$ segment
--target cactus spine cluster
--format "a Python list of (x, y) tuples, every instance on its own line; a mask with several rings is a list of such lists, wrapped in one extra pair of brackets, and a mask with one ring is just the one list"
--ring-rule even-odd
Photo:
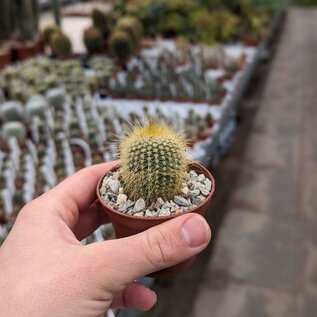
[(102, 51), (103, 45), (103, 38), (102, 34), (99, 30), (99, 29), (93, 26), (91, 26), (84, 31), (84, 35), (83, 37), (85, 46), (90, 54), (99, 53)]
[(72, 50), (72, 47), (71, 42), (68, 36), (63, 33), (64, 32), (59, 31), (54, 33), (51, 38), (51, 46), (53, 51), (57, 56), (62, 57), (67, 57), (71, 54)]
[(112, 24), (111, 17), (108, 12), (102, 10), (97, 8), (95, 8), (94, 10), (93, 8), (92, 15), (93, 24), (102, 34), (103, 38), (107, 39), (109, 35), (110, 35), (112, 27)]
[(132, 43), (131, 39), (127, 33), (123, 31), (119, 30), (115, 30), (117, 31), (114, 31), (110, 39), (110, 44), (111, 50), (116, 57), (120, 60), (126, 61), (126, 60), (130, 58), (134, 51), (133, 43)]
[(179, 193), (186, 175), (188, 164), (186, 157), (186, 141), (183, 135), (177, 132), (168, 126), (156, 123), (152, 119), (145, 126), (136, 128), (129, 133), (121, 144), (120, 149), (120, 156), (121, 160), (120, 173), (125, 187), (125, 191), (130, 198), (135, 200), (142, 198), (148, 203), (153, 203), (160, 197), (165, 200), (170, 200), (175, 195)]

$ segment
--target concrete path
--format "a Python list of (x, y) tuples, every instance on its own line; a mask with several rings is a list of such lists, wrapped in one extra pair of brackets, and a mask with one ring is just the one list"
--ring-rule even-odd
[(214, 252), (198, 292), (192, 317), (317, 317), (317, 141), (317, 9), (291, 9), (289, 14), (259, 110), (255, 119), (250, 139), (243, 159), (241, 163), (235, 191), (228, 204), (229, 211), (217, 239)]

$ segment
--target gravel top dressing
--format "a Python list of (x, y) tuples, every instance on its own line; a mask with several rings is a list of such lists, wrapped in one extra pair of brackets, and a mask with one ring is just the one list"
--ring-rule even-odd
[(180, 194), (173, 197), (173, 199), (169, 201), (165, 201), (161, 198), (159, 198), (148, 206), (145, 201), (141, 196), (137, 201), (130, 200), (124, 191), (124, 186), (119, 172), (108, 172), (103, 181), (100, 190), (101, 197), (104, 201), (104, 202), (115, 210), (131, 216), (142, 217), (158, 217), (169, 216), (183, 213), (201, 204), (208, 196), (213, 186), (212, 182), (202, 174), (198, 174), (192, 170), (187, 173), (186, 180), (183, 182)]

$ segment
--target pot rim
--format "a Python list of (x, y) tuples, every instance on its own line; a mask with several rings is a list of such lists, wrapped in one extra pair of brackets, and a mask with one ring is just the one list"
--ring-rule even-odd
[(116, 170), (120, 167), (120, 163), (116, 165), (105, 173), (98, 182), (97, 187), (97, 196), (99, 201), (103, 207), (115, 214), (124, 218), (129, 219), (136, 221), (136, 220), (145, 221), (143, 220), (150, 221), (157, 221), (158, 219), (165, 220), (172, 219), (179, 216), (189, 213), (193, 213), (204, 206), (208, 204), (212, 197), (215, 191), (215, 180), (213, 176), (208, 169), (200, 164), (195, 162), (188, 163), (189, 170), (195, 170), (195, 166), (202, 170), (204, 175), (212, 182), (212, 187), (210, 192), (206, 198), (202, 203), (191, 209), (182, 213), (168, 216), (143, 217), (131, 216), (121, 212), (114, 209), (110, 206), (105, 203), (100, 194), (100, 190), (103, 180), (108, 173)]

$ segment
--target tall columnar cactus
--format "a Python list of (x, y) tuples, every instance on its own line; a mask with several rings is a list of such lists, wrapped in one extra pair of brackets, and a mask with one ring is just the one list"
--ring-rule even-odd
[(165, 125), (159, 124), (151, 121), (143, 127), (136, 128), (128, 134), (122, 143), (120, 149), (121, 164), (120, 171), (127, 195), (135, 200), (142, 198), (149, 203), (155, 202), (160, 197), (168, 201), (181, 191), (182, 183), (186, 176), (186, 172), (188, 165), (186, 158), (186, 142), (184, 136)]
[(60, 15), (61, 9), (61, 5), (60, 0), (53, 0), (52, 2), (53, 16), (54, 14), (55, 23), (58, 25), (62, 24), (61, 23), (61, 19)]
[(102, 52), (103, 46), (103, 37), (99, 29), (93, 26), (91, 26), (84, 31), (84, 33), (83, 37), (84, 43), (89, 53), (93, 54)]
[(1, 0), (0, 3), (0, 46), (7, 40), (8, 40), (13, 31), (12, 20), (12, 4), (11, 0)]
[(67, 57), (71, 55), (72, 51), (72, 45), (70, 40), (68, 36), (62, 32), (60, 31), (61, 32), (56, 32), (52, 35), (51, 42), (51, 46), (53, 51), (57, 56), (62, 57)]
[(36, 34), (35, 27), (35, 22), (34, 24), (35, 17), (31, 0), (15, 0), (16, 19), (19, 32), (20, 39), (24, 42), (30, 41), (33, 40)]
[(100, 9), (96, 8), (94, 8), (92, 12), (92, 16), (93, 24), (95, 27), (99, 29), (102, 34), (102, 36), (106, 39), (108, 38), (111, 32), (112, 26), (112, 19), (109, 13)]
[(116, 57), (120, 60), (126, 61), (130, 58), (134, 51), (134, 49), (133, 44), (129, 35), (124, 31), (116, 30), (112, 35), (110, 39), (110, 44), (111, 50)]
[(127, 16), (119, 19), (116, 29), (122, 30), (126, 32), (130, 35), (131, 38), (133, 43), (134, 49), (137, 49), (143, 36), (143, 28), (141, 24), (136, 18)]

